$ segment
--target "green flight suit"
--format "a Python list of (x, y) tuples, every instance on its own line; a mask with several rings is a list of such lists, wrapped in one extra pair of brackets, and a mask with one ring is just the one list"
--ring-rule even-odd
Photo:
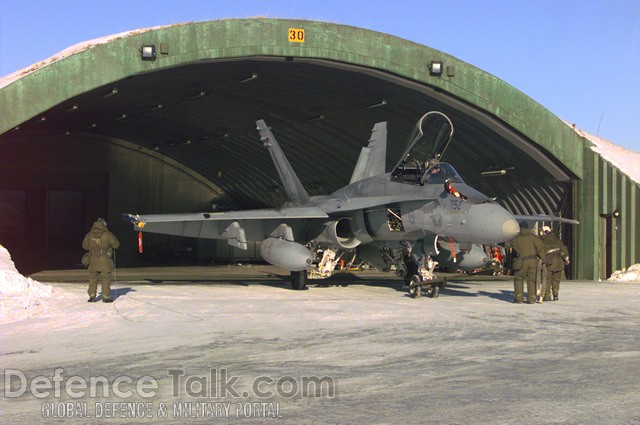
[(567, 246), (553, 233), (549, 233), (541, 236), (541, 239), (545, 247), (545, 263), (547, 267), (548, 279), (549, 279), (544, 296), (544, 301), (550, 301), (552, 293), (554, 299), (558, 299), (561, 276), (564, 270), (565, 262), (569, 260), (569, 255)]
[(544, 250), (544, 245), (538, 236), (533, 234), (529, 228), (522, 226), (519, 235), (514, 238), (511, 243), (521, 264), (520, 270), (514, 270), (514, 302), (521, 303), (524, 297), (524, 282), (526, 279), (527, 285), (527, 302), (532, 305), (536, 300), (536, 273), (538, 258), (542, 258)]
[(98, 280), (101, 284), (103, 300), (109, 300), (111, 291), (111, 275), (114, 270), (113, 251), (118, 248), (120, 244), (118, 240), (107, 228), (105, 222), (101, 220), (97, 220), (84, 238), (82, 244), (82, 248), (90, 253), (89, 272), (89, 284), (88, 293), (90, 298), (96, 298), (97, 292)]

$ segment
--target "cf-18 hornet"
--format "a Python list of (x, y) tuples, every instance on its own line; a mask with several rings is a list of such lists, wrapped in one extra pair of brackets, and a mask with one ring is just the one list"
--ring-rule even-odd
[(375, 124), (367, 146), (363, 147), (348, 185), (327, 196), (309, 196), (264, 120), (255, 122), (262, 142), (271, 155), (288, 199), (281, 208), (218, 212), (148, 215), (124, 214), (123, 218), (133, 224), (136, 231), (212, 239), (226, 239), (231, 246), (247, 249), (247, 241), (260, 241), (260, 254), (265, 261), (290, 271), (292, 289), (307, 289), (307, 279), (329, 277), (342, 255), (357, 253), (360, 259), (378, 268), (386, 268), (394, 265), (398, 276), (404, 278), (412, 296), (420, 296), (422, 287), (426, 287), (429, 296), (436, 297), (441, 285), (433, 271), (438, 263), (461, 269), (471, 269), (484, 266), (488, 258), (482, 245), (494, 245), (509, 241), (520, 232), (518, 221), (526, 219), (578, 223), (573, 220), (549, 216), (515, 216), (488, 197), (465, 183), (452, 165), (440, 160), (452, 139), (454, 130), (450, 119), (442, 112), (432, 111), (423, 115), (418, 121), (404, 153), (391, 172), (385, 172), (387, 137), (386, 121)]

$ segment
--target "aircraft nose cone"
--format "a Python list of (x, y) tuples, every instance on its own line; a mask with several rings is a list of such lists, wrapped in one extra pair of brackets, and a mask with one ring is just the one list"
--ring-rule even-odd
[(502, 233), (507, 240), (511, 240), (520, 233), (520, 229), (519, 225), (515, 219), (507, 219), (502, 225), (501, 229)]
[(512, 239), (519, 233), (520, 229), (518, 224), (514, 217), (507, 210), (496, 204), (487, 203), (472, 205), (467, 214), (466, 227), (467, 235), (460, 235), (459, 238), (467, 237), (475, 243), (494, 244), (505, 242)]

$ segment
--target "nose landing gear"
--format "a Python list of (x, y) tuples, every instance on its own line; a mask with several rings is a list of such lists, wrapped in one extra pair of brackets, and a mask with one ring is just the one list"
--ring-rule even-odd
[(445, 283), (444, 279), (440, 280), (434, 275), (433, 271), (438, 263), (428, 256), (418, 256), (417, 260), (412, 255), (404, 262), (405, 280), (405, 284), (408, 289), (409, 295), (413, 298), (420, 298), (424, 291), (429, 298), (438, 298), (441, 289)]
[(413, 298), (420, 298), (424, 292), (428, 298), (438, 298), (440, 293), (441, 288), (443, 288), (445, 284), (445, 280), (436, 280), (424, 281), (421, 276), (416, 274), (410, 277), (408, 285), (407, 284), (409, 295)]

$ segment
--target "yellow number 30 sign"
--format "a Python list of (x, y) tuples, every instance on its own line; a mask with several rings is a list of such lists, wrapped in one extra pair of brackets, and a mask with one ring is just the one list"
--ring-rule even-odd
[(305, 33), (304, 29), (294, 28), (290, 28), (288, 31), (288, 40), (289, 42), (293, 42), (304, 43)]

